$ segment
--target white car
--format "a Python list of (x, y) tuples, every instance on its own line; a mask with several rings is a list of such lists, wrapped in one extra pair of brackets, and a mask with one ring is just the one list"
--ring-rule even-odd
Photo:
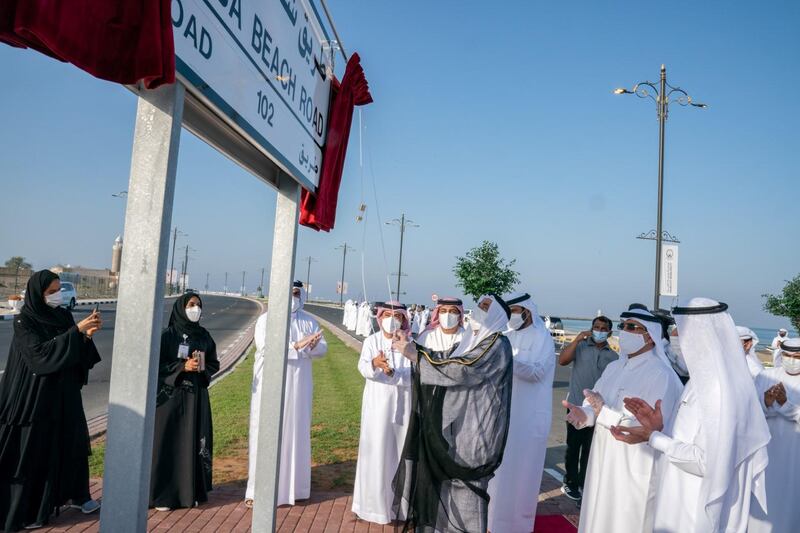
[(73, 284), (70, 282), (61, 281), (61, 292), (63, 300), (62, 306), (66, 307), (71, 310), (75, 307), (77, 299), (77, 292)]

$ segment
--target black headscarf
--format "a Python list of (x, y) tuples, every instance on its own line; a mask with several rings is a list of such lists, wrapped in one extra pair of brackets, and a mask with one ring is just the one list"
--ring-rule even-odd
[(186, 315), (185, 309), (189, 301), (193, 297), (197, 297), (200, 302), (200, 306), (202, 309), (202, 301), (198, 293), (188, 292), (177, 298), (174, 303), (172, 312), (169, 321), (169, 327), (174, 327), (179, 333), (188, 335), (193, 334), (197, 334), (205, 330), (199, 324), (199, 322), (192, 322)]
[(56, 308), (52, 308), (46, 303), (45, 299), (44, 292), (54, 280), (60, 279), (58, 275), (48, 270), (41, 270), (33, 274), (28, 280), (25, 294), (24, 303), (21, 313), (35, 321), (49, 325), (65, 331), (74, 325), (74, 320), (70, 312), (60, 307)]

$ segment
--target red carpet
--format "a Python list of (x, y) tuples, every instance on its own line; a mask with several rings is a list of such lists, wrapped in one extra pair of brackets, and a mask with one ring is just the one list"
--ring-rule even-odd
[(578, 529), (562, 515), (537, 515), (535, 521), (533, 533), (576, 533)]

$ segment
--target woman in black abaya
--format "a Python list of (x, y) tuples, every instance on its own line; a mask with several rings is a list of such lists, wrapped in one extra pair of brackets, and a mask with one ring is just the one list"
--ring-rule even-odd
[(24, 306), (14, 322), (14, 331), (5, 372), (0, 380), (0, 529), (7, 531), (42, 527), (57, 508), (69, 502), (89, 514), (99, 509), (99, 504), (90, 498), (88, 459), (90, 448), (87, 424), (81, 398), (81, 389), (87, 382), (89, 370), (101, 360), (91, 336), (103, 325), (99, 314), (96, 310), (85, 319), (76, 324), (70, 312), (60, 307), (60, 279), (48, 269), (34, 273), (27, 283)]
[(199, 325), (202, 303), (198, 294), (186, 293), (175, 301), (168, 326), (162, 333), (161, 342), (150, 497), (150, 505), (158, 510), (192, 507), (207, 500), (207, 494), (212, 488), (212, 422), (208, 388), (211, 378), (219, 369), (215, 343), (208, 331)]

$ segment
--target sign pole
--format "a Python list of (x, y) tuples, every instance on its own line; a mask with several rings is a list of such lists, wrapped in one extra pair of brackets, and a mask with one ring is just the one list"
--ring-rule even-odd
[(184, 101), (184, 87), (177, 83), (150, 91), (141, 90), (138, 102), (125, 223), (126, 244), (122, 255), (110, 382), (108, 424), (100, 530), (109, 533), (136, 533), (146, 531), (149, 499), (154, 425), (156, 388), (165, 291), (164, 279), (167, 263), (176, 171)]
[(277, 496), (283, 414), (286, 361), (289, 342), (291, 292), (296, 252), (299, 211), (300, 185), (289, 176), (281, 172), (278, 179), (278, 187), (268, 299), (269, 312), (267, 318), (264, 361), (261, 377), (261, 390), (255, 473), (255, 493), (252, 524), (252, 531), (260, 532), (275, 531)]

